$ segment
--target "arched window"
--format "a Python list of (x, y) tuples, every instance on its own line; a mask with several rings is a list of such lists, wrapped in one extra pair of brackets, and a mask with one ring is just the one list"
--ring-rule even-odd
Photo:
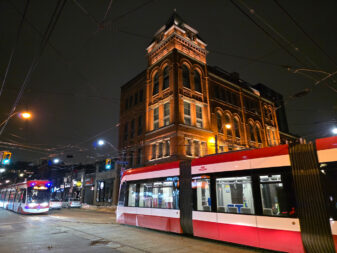
[(189, 70), (186, 65), (183, 65), (182, 68), (182, 72), (183, 86), (187, 88), (190, 88), (190, 75)]
[(227, 136), (232, 136), (232, 128), (231, 117), (227, 114), (225, 114), (225, 127)]
[(218, 111), (216, 114), (217, 124), (217, 128), (219, 133), (223, 133), (222, 124), (222, 120), (221, 115)]
[(256, 125), (256, 129), (257, 139), (258, 143), (262, 143), (261, 130), (260, 126), (258, 124)]
[(256, 141), (255, 136), (255, 129), (253, 128), (255, 128), (253, 123), (249, 123), (249, 130), (250, 136), (250, 140), (255, 142)]
[(164, 69), (163, 74), (163, 90), (164, 90), (169, 87), (169, 68), (167, 65)]
[(238, 138), (240, 138), (240, 123), (238, 118), (236, 116), (234, 119), (234, 128), (235, 136)]
[(194, 79), (195, 91), (197, 91), (201, 93), (202, 92), (201, 83), (201, 78), (199, 72), (195, 70), (194, 73)]
[(153, 80), (153, 95), (155, 95), (159, 93), (159, 77), (158, 72), (157, 72), (154, 77)]

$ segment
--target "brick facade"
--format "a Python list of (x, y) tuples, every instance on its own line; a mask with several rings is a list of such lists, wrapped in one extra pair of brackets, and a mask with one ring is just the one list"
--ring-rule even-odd
[(120, 127), (119, 136), (119, 148), (125, 153), (125, 157), (129, 162), (129, 167), (136, 167), (151, 164), (201, 156), (215, 153), (217, 141), (218, 152), (226, 152), (232, 150), (270, 146), (279, 144), (279, 133), (274, 103), (260, 96), (259, 92), (246, 82), (240, 79), (237, 73), (229, 73), (217, 67), (208, 66), (206, 62), (206, 43), (198, 36), (198, 32), (183, 22), (175, 12), (163, 27), (155, 34), (154, 39), (147, 49), (148, 63), (148, 68), (126, 84), (121, 89)]

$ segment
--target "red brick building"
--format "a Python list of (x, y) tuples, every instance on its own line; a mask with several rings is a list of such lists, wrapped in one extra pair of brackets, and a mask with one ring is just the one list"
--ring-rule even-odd
[(261, 97), (259, 92), (246, 82), (240, 79), (238, 73), (229, 73), (219, 68), (207, 65), (206, 57), (207, 55), (206, 44), (199, 36), (197, 31), (185, 23), (175, 12), (165, 24), (155, 33), (154, 38), (147, 49), (148, 67), (137, 76), (121, 87), (119, 149), (124, 150), (129, 163), (129, 167), (134, 167), (167, 161), (197, 157), (217, 152), (226, 152), (232, 150), (270, 146), (279, 144), (279, 133), (274, 103), (266, 98)]

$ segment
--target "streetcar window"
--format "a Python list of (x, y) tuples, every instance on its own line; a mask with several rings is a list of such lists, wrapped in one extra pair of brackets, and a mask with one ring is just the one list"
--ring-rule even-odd
[(211, 189), (210, 188), (210, 180), (208, 176), (204, 176), (200, 177), (197, 177), (192, 179), (192, 188), (196, 190), (196, 199), (197, 197), (196, 205), (197, 203), (196, 209), (199, 211), (211, 211), (211, 198), (210, 193)]
[(19, 193), (18, 191), (15, 198), (15, 202), (19, 202), (20, 198), (21, 198), (21, 194), (22, 194), (20, 190)]
[(152, 207), (152, 183), (142, 183), (141, 185), (140, 183), (139, 203), (139, 207), (143, 207), (150, 208)]
[(217, 178), (216, 181), (217, 208), (217, 212), (235, 213), (250, 214), (255, 214), (254, 207), (254, 203), (252, 191), (252, 186), (251, 177), (248, 176), (244, 177), (237, 177)]
[(22, 195), (22, 197), (21, 202), (24, 203), (26, 202), (26, 191), (24, 188)]
[(126, 182), (124, 182), (121, 187), (120, 189), (119, 198), (118, 205), (120, 206), (124, 206), (125, 204), (125, 197), (127, 186)]
[(50, 193), (49, 189), (44, 189), (42, 190), (38, 189), (34, 189), (34, 187), (29, 187), (27, 196), (28, 194), (27, 202), (30, 203), (38, 203), (49, 202), (50, 197)]
[(173, 177), (175, 178), (168, 178), (164, 181), (160, 181), (156, 182), (153, 183), (152, 202), (152, 207), (155, 208), (176, 209), (178, 209), (179, 196), (179, 192), (177, 188), (178, 177)]
[(136, 191), (136, 184), (131, 184), (129, 185), (128, 194), (128, 206), (135, 207), (136, 205), (137, 192)]
[(287, 195), (285, 190), (281, 179), (281, 175), (264, 175), (260, 177), (260, 188), (262, 203), (263, 211), (263, 215), (272, 216), (288, 216), (288, 204)]

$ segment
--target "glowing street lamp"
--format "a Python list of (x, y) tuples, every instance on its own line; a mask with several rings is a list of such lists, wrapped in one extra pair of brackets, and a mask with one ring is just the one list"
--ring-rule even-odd
[(13, 116), (17, 115), (21, 118), (25, 120), (31, 119), (32, 118), (32, 114), (29, 112), (16, 112), (12, 114), (8, 117), (7, 118), (7, 119), (2, 122), (1, 121), (0, 127), (6, 124), (10, 118), (11, 119)]
[(10, 182), (10, 180), (6, 180), (5, 182), (6, 184)]
[(53, 162), (54, 164), (58, 164), (60, 161), (60, 159), (56, 158), (52, 160), (54, 161)]
[(226, 129), (231, 129), (232, 125), (231, 127), (231, 124), (227, 124), (225, 125)]
[(335, 127), (332, 129), (332, 133), (336, 135), (337, 135), (337, 127)]
[(97, 141), (97, 143), (100, 147), (101, 146), (105, 145), (105, 141), (101, 139)]
[(25, 119), (30, 119), (32, 116), (33, 115), (29, 112), (21, 112), (23, 113), (19, 113), (19, 117)]

